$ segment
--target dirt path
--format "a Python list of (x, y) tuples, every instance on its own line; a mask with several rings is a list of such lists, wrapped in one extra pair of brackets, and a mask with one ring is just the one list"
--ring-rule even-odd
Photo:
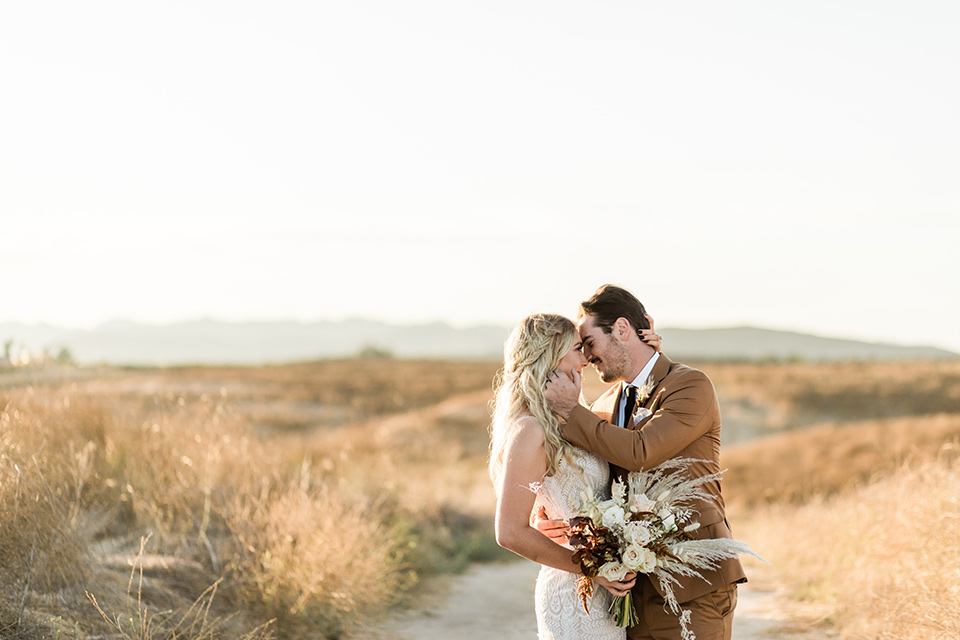
[[(539, 565), (519, 561), (504, 564), (478, 565), (436, 587), (436, 593), (428, 599), (424, 608), (395, 616), (377, 629), (365, 631), (357, 636), (377, 640), (535, 640), (537, 636), (536, 620), (533, 610), (534, 585)], [(741, 587), (734, 625), (733, 640), (792, 640), (802, 637), (781, 630), (788, 621), (785, 608), (776, 591), (759, 589), (748, 584)]]

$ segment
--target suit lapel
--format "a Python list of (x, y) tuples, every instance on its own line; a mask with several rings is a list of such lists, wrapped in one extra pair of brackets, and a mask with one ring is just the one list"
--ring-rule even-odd
[(653, 390), (648, 398), (642, 405), (646, 408), (650, 408), (653, 404), (659, 393), (661, 385), (673, 366), (673, 363), (665, 355), (661, 353), (651, 372), (654, 384)]
[(616, 412), (623, 387), (623, 382), (610, 388), (594, 402), (591, 407), (591, 411), (608, 422), (615, 423)]

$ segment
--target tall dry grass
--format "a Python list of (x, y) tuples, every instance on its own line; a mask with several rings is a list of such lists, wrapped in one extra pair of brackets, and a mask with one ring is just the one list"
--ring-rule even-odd
[(413, 581), (404, 553), (404, 538), (395, 534), (383, 505), (365, 495), (339, 489), (335, 485), (319, 481), (305, 464), (297, 478), (259, 482), (232, 496), (232, 504), (226, 505), (225, 515), (231, 534), (225, 550), (245, 603), (266, 617), (277, 619), (286, 636), (312, 637), (320, 631), (327, 637), (338, 637), (348, 631), (352, 618), (389, 610)]
[[(123, 546), (124, 537), (150, 531), (153, 556), (166, 559), (148, 567), (148, 579), (176, 586), (169, 588), (151, 585), (147, 602), (155, 608), (191, 608), (189, 597), (201, 594), (222, 574), (230, 577), (226, 606), (280, 619), (286, 634), (306, 626), (310, 635), (341, 636), (345, 617), (373, 607), (375, 601), (389, 603), (403, 570), (398, 554), (391, 554), (392, 541), (376, 534), (381, 527), (376, 510), (365, 509), (370, 500), (350, 498), (307, 481), (292, 483), (271, 462), (270, 453), (233, 427), (220, 431), (215, 412), (184, 409), (175, 415), (160, 414), (134, 428), (107, 427), (90, 436), (90, 425), (104, 425), (76, 406), (79, 400), (64, 395), (49, 403), (31, 392), (8, 402), (1, 419), (5, 454), (0, 465), (0, 550), (7, 606), (0, 624), (4, 637), (29, 637), (50, 620), (70, 618), (92, 633), (106, 631), (85, 609), (84, 594), (89, 591), (106, 612), (126, 612), (131, 596), (116, 576), (94, 562), (98, 547), (108, 546), (107, 565), (123, 564), (111, 556), (134, 554)], [(137, 628), (137, 638), (164, 638), (170, 629), (155, 622)], [(50, 607), (56, 598), (63, 599), (67, 609)], [(218, 632), (239, 635), (236, 628)], [(209, 636), (205, 628), (195, 639)], [(187, 599), (175, 597), (179, 589)]]
[[(0, 391), (0, 572), (0, 637), (24, 639), (69, 632), (79, 637), (201, 640), (217, 638), (337, 638), (349, 635), (356, 619), (375, 617), (406, 597), (420, 574), (450, 568), (487, 552), (478, 532), (487, 522), (455, 489), (476, 484), (458, 465), (467, 457), (485, 457), (485, 397), (479, 413), (454, 401), (454, 409), (421, 408), (440, 399), (490, 385), (493, 366), (458, 363), (376, 363), (375, 373), (364, 378), (347, 362), (264, 368), (138, 370), (99, 376), (64, 385), (50, 384)], [(480, 433), (469, 453), (459, 441), (463, 428)], [(441, 477), (449, 477), (448, 490), (437, 491)], [(149, 546), (139, 550), (136, 542), (146, 536)], [(131, 581), (131, 565), (141, 573)]]
[(843, 638), (862, 640), (960, 637), (960, 475), (957, 459), (960, 430), (958, 363), (937, 363), (814, 365), (729, 367), (719, 378), (721, 386), (742, 375), (733, 392), (746, 394), (750, 386), (755, 386), (757, 407), (753, 415), (775, 416), (785, 410), (784, 432), (723, 449), (724, 490), (737, 536), (748, 540), (773, 566), (753, 569), (756, 574), (782, 583), (797, 605), (795, 612), (799, 626), (815, 637), (831, 628)]
[[(210, 506), (204, 490), (215, 477), (206, 469), (194, 470), (184, 452), (188, 446), (182, 431), (155, 428), (156, 422), (130, 427), (118, 424), (94, 400), (67, 391), (29, 389), (5, 394), (0, 415), (0, 438), (3, 448), (0, 469), (0, 546), (3, 550), (3, 583), (0, 634), (5, 638), (45, 637), (67, 631), (79, 638), (121, 631), (109, 621), (130, 619), (132, 592), (124, 575), (138, 555), (133, 544), (141, 531), (156, 535), (143, 589), (137, 591), (137, 618), (151, 623), (123, 630), (123, 636), (143, 640), (179, 637), (196, 640), (225, 637), (245, 637), (238, 624), (182, 624), (200, 614), (188, 593), (198, 597), (218, 580), (195, 559), (214, 556), (215, 547), (206, 536)], [(148, 615), (148, 610), (184, 610), (176, 624), (173, 616)], [(190, 454), (210, 459), (195, 440)], [(88, 595), (96, 599), (105, 616), (97, 615)]]
[(744, 524), (755, 550), (759, 548), (788, 584), (794, 597), (820, 612), (821, 620), (811, 619), (808, 623), (825, 622), (839, 629), (842, 638), (861, 640), (954, 640), (960, 636), (960, 446), (956, 443), (943, 447), (940, 459), (903, 465), (890, 474), (835, 496), (812, 499), (802, 505), (777, 504), (758, 509)]

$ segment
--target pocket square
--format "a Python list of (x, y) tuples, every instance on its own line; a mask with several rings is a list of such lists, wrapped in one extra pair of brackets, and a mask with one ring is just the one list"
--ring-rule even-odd
[(635, 410), (634, 415), (634, 424), (636, 424), (647, 417), (653, 414), (650, 409), (644, 407), (640, 407)]

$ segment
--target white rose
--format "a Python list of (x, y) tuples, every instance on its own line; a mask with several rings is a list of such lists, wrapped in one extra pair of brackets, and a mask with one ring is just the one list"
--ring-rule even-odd
[(624, 537), (629, 543), (642, 546), (650, 542), (652, 538), (652, 536), (647, 526), (641, 522), (628, 522), (624, 528)]
[(625, 552), (623, 558), (623, 563), (629, 570), (642, 573), (650, 573), (657, 567), (657, 558), (655, 553), (649, 549), (643, 547), (632, 545)]
[(623, 527), (625, 522), (625, 513), (622, 507), (615, 505), (603, 512), (602, 521), (603, 526), (612, 529)]
[(662, 525), (665, 531), (670, 531), (676, 528), (675, 517), (673, 513), (665, 509), (658, 514), (662, 521)]
[(612, 562), (605, 565), (598, 571), (598, 575), (610, 581), (619, 581), (623, 579), (629, 571), (625, 565), (621, 563)]
[(644, 549), (638, 545), (629, 545), (624, 551), (622, 555), (622, 564), (631, 571), (637, 571), (637, 567), (641, 564), (642, 560), (641, 551)]
[(656, 568), (658, 563), (658, 559), (655, 553), (648, 549), (644, 555), (643, 561), (638, 570), (643, 573), (652, 573)]

